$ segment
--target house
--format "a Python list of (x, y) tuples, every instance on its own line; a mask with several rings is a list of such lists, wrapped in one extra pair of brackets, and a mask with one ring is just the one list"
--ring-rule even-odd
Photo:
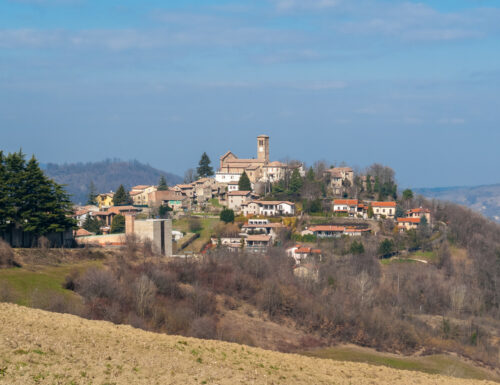
[(329, 181), (329, 186), (333, 193), (333, 194), (338, 196), (343, 194), (347, 188), (353, 185), (354, 181), (354, 173), (351, 167), (336, 167), (325, 171), (324, 174)]
[(274, 183), (280, 180), (284, 179), (286, 171), (288, 167), (287, 165), (278, 161), (274, 161), (267, 164), (262, 167), (262, 176), (260, 181)]
[[(270, 235), (274, 242), (279, 234), (280, 230), (286, 229), (286, 226), (280, 223), (271, 223), (267, 220), (249, 220), (249, 223), (244, 224), (242, 227), (242, 232), (249, 235), (256, 234), (261, 234)], [(256, 222), (262, 222), (260, 223), (254, 223)]]
[(207, 178), (201, 178), (191, 184), (195, 185), (194, 186), (194, 195), (198, 203), (202, 203), (207, 201), (213, 198), (213, 191), (218, 189), (215, 188), (217, 183), (214, 178), (210, 178), (206, 177)]
[(187, 207), (187, 202), (188, 198), (184, 197), (181, 192), (172, 190), (158, 190), (152, 192), (148, 194), (148, 201), (150, 206), (154, 207), (158, 207), (164, 204), (168, 204), (174, 211), (178, 211), (182, 210)]
[(98, 194), (95, 200), (100, 210), (104, 208), (111, 207), (114, 205), (113, 200), (114, 195), (113, 191), (108, 193)]
[(395, 219), (396, 207), (397, 206), (396, 202), (378, 202), (374, 201), (369, 203), (373, 210), (374, 217), (377, 219), (384, 219), (386, 218), (391, 219)]
[(245, 245), (247, 248), (254, 249), (261, 249), (266, 248), (271, 245), (272, 237), (269, 235), (260, 234), (256, 235), (249, 235), (249, 236), (245, 238)]
[(123, 215), (135, 213), (142, 211), (141, 209), (133, 206), (114, 206), (109, 208), (105, 211), (100, 211), (93, 213), (93, 216), (97, 218), (103, 222), (107, 226), (111, 226), (113, 220), (116, 215)]
[(351, 217), (353, 217), (357, 215), (358, 214), (358, 210), (359, 202), (357, 199), (335, 199), (333, 202), (333, 211), (336, 213), (344, 213)]
[(236, 212), (240, 212), (244, 204), (251, 199), (251, 191), (231, 191), (233, 192), (228, 192), (227, 197), (227, 207), (232, 210)]
[(84, 223), (88, 216), (92, 216), (93, 214), (94, 213), (99, 211), (99, 207), (91, 205), (86, 205), (88, 206), (79, 207), (74, 213), (73, 217), (76, 221), (78, 227), (82, 227)]
[(253, 215), (272, 216), (295, 215), (295, 205), (293, 202), (283, 201), (252, 201), (242, 206), (244, 216)]
[(344, 230), (343, 235), (352, 236), (360, 236), (366, 233), (368, 233), (372, 231), (369, 229), (365, 229), (357, 227), (346, 227)]
[(406, 211), (406, 217), (409, 218), (420, 218), (425, 217), (427, 221), (427, 223), (431, 224), (431, 213), (429, 209), (427, 209), (420, 207), (421, 208), (411, 209)]
[(195, 188), (193, 184), (179, 184), (175, 186), (171, 189), (174, 191), (180, 192), (183, 196), (193, 199), (195, 196)]
[(302, 261), (308, 258), (309, 257), (319, 257), (320, 261), (321, 259), (321, 253), (322, 253), (320, 249), (316, 249), (299, 245), (296, 245), (286, 250), (287, 255), (290, 257), (294, 258), (295, 262), (296, 265), (300, 265)]
[(345, 228), (344, 226), (326, 225), (316, 225), (318, 226), (313, 226), (306, 230), (307, 232), (308, 233), (303, 232), (302, 235), (309, 234), (313, 234), (317, 236), (319, 238), (323, 238), (340, 237), (344, 232)]
[(398, 228), (400, 232), (411, 230), (414, 230), (418, 228), (421, 222), (421, 218), (419, 217), (414, 217), (410, 218), (397, 218)]
[(234, 182), (239, 182), (242, 173), (234, 173), (224, 172), (218, 171), (217, 173), (216, 171), (215, 179), (218, 183), (227, 184)]
[(149, 201), (149, 197), (152, 192), (157, 191), (157, 187), (156, 186), (148, 185), (139, 185), (131, 188), (131, 190), (129, 194), (132, 199), (134, 205), (144, 206), (148, 206), (150, 202)]
[(238, 191), (239, 189), (239, 182), (235, 181), (233, 181), (228, 183), (227, 184), (227, 191), (229, 192), (234, 191)]

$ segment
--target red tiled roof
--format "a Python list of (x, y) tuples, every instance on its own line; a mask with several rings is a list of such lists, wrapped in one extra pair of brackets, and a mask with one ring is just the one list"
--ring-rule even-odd
[(263, 204), (270, 205), (274, 205), (283, 204), (283, 203), (287, 204), (291, 206), (292, 206), (296, 205), (292, 202), (286, 201), (253, 201), (248, 203), (252, 203)]
[(421, 208), (417, 208), (415, 209), (411, 209), (407, 211), (408, 214), (415, 213), (430, 213), (430, 210), (428, 209)]
[(399, 218), (396, 220), (400, 223), (420, 223), (421, 219), (419, 218)]
[(334, 201), (334, 205), (358, 205), (358, 202), (360, 202), (356, 199), (337, 199), (335, 200)]
[(75, 235), (76, 237), (85, 236), (95, 235), (95, 233), (90, 232), (85, 229), (81, 228), (75, 232)]
[(286, 227), (286, 226), (280, 223), (276, 223), (260, 224), (249, 224), (247, 223), (243, 225), (243, 228), (282, 228)]
[(370, 203), (372, 207), (396, 207), (396, 202), (372, 202)]

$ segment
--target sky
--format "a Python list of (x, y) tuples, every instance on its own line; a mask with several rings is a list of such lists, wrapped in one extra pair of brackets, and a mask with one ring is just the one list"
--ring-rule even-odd
[(391, 1), (387, 0), (185, 0), (181, 1), (81, 0), (0, 0), (0, 150), (11, 152), (20, 149), (45, 163), (84, 162), (109, 158), (134, 159), (182, 176), (187, 168), (194, 168), (205, 150), (217, 168), (219, 156), (230, 150), (240, 157), (256, 157), (256, 135), (269, 134), (272, 160), (299, 159), (309, 165), (319, 159), (331, 164), (344, 163), (362, 169), (375, 161), (394, 168), (400, 187), (431, 187), (500, 183), (498, 168), (500, 161), (500, 0)]

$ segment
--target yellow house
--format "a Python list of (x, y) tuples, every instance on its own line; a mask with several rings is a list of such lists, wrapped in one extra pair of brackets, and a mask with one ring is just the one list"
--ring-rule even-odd
[(109, 192), (111, 193), (106, 193), (100, 194), (97, 196), (95, 200), (97, 205), (98, 205), (99, 209), (102, 209), (104, 207), (111, 207), (114, 205), (113, 202), (114, 193)]

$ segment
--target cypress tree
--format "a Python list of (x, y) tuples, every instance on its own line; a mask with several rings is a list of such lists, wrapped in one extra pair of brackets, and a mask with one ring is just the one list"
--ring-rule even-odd
[(239, 190), (242, 191), (250, 191), (252, 190), (251, 185), (251, 183), (245, 171), (244, 170), (240, 177), (238, 184)]
[(159, 180), (158, 189), (158, 191), (167, 191), (168, 189), (168, 187), (167, 183), (166, 178), (162, 175)]
[(96, 198), (98, 194), (97, 193), (96, 188), (93, 182), (94, 181), (91, 181), (89, 186), (89, 190), (87, 202), (88, 205), (95, 205), (96, 203)]
[(26, 166), (25, 157), (21, 150), (19, 152), (10, 154), (5, 159), (5, 177), (6, 183), (5, 187), (7, 192), (7, 211), (6, 222), (10, 222), (7, 227), (11, 228), (15, 227), (21, 223), (21, 219), (22, 205), (24, 200), (23, 193), (25, 166)]
[(126, 205), (131, 204), (132, 202), (131, 198), (128, 192), (127, 192), (122, 183), (118, 188), (113, 197), (113, 203), (115, 206)]
[(210, 159), (206, 153), (207, 152), (204, 152), (201, 157), (200, 161), (199, 162), (199, 166), (197, 169), (197, 174), (199, 178), (207, 177), (215, 175), (214, 174), (213, 169), (210, 165), (211, 162)]

